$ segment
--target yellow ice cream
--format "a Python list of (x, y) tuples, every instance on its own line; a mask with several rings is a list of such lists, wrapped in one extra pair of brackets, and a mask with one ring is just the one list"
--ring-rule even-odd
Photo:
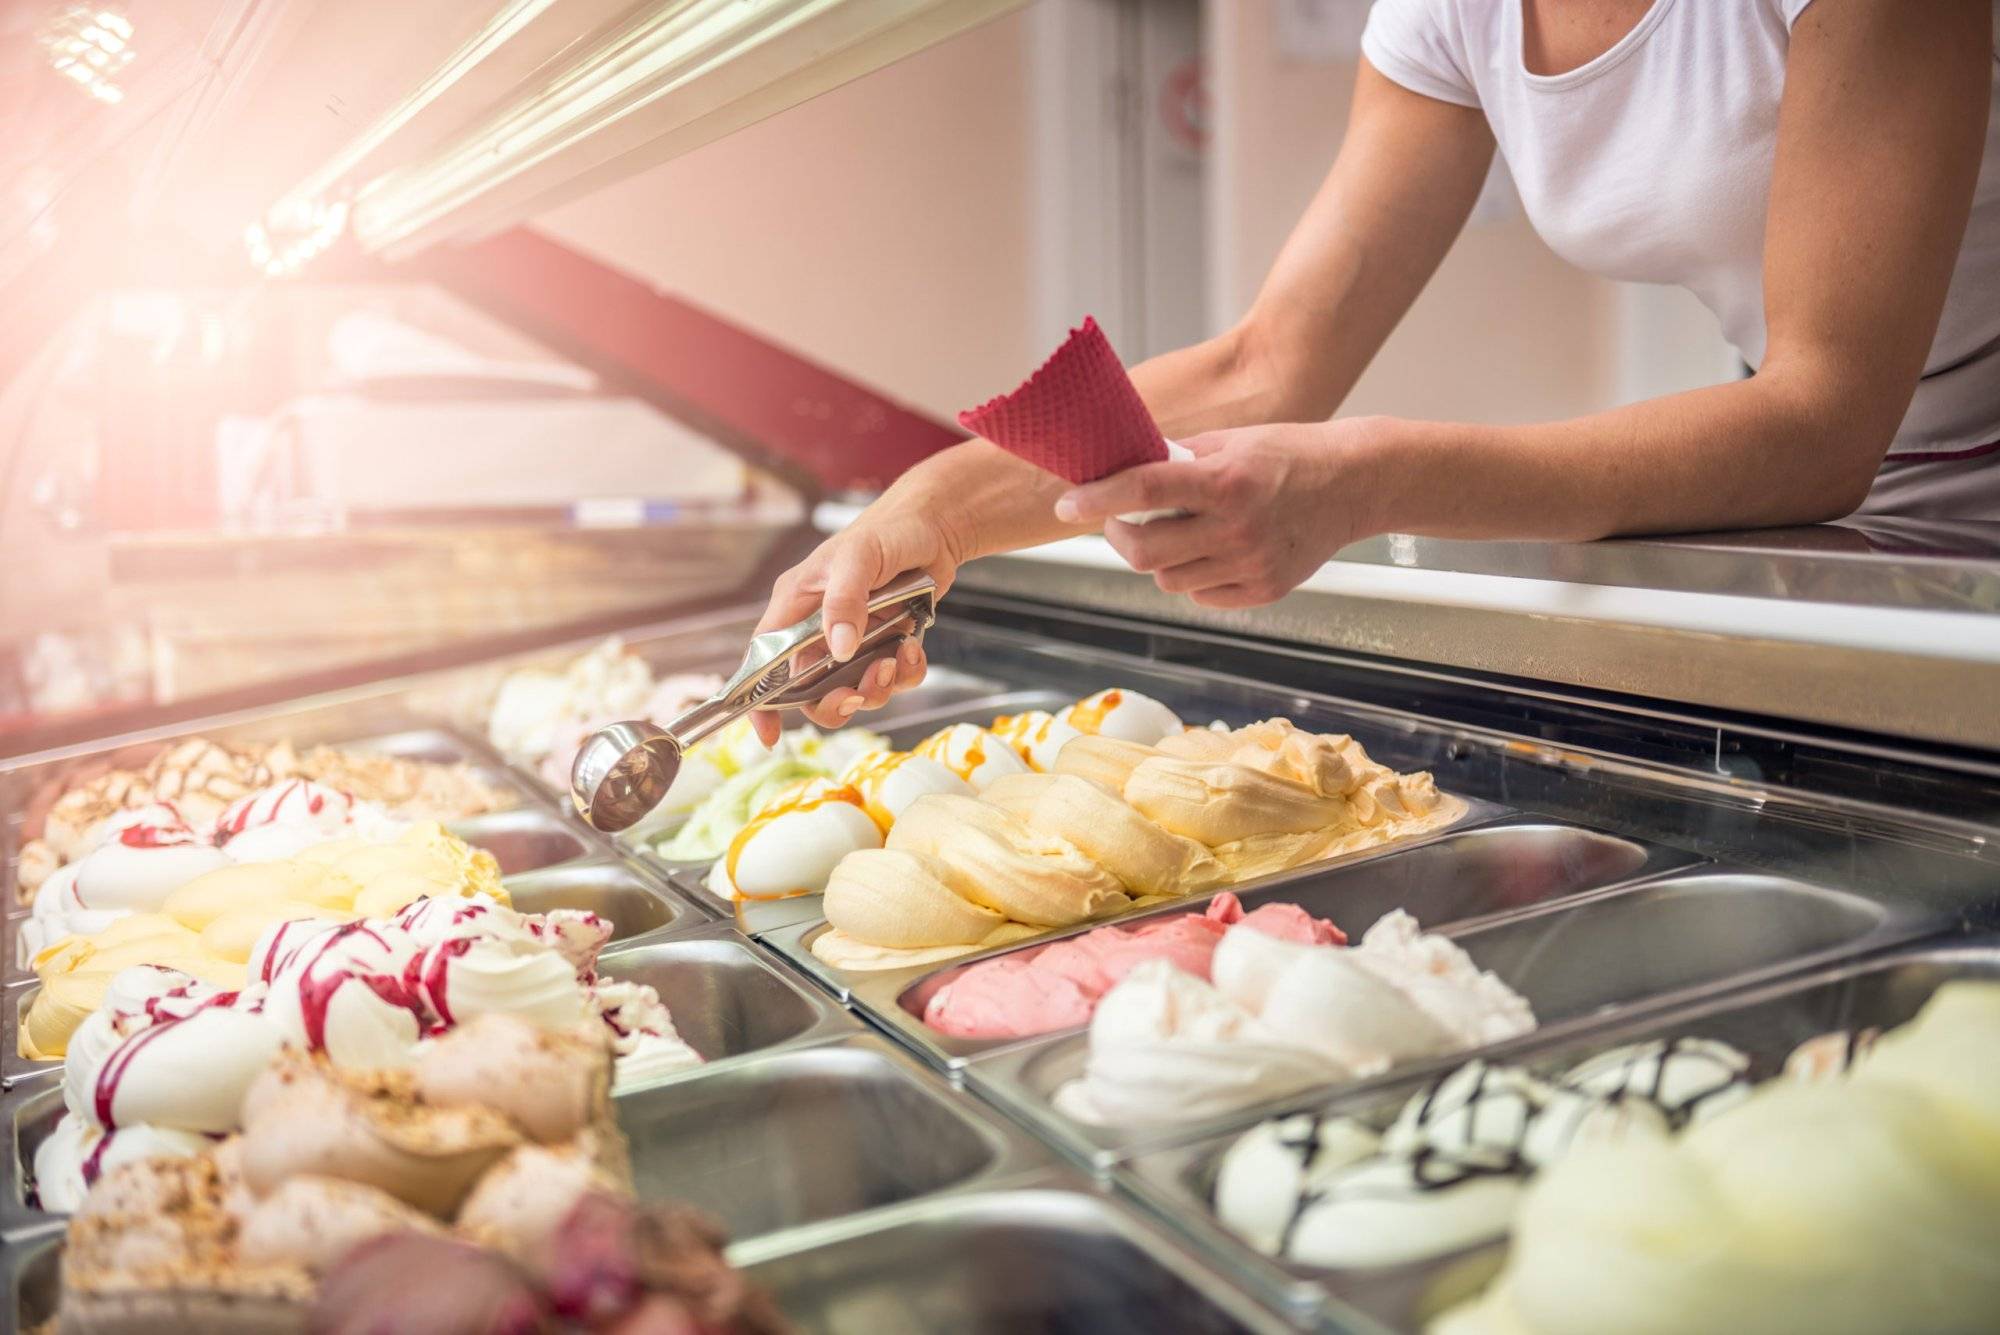
[(1121, 792), (1134, 768), (1161, 753), (1153, 748), (1105, 737), (1082, 736), (1065, 745), (1057, 756), (1054, 771), (1092, 780), (1115, 792)]
[(852, 853), (837, 866), (827, 893), (828, 930), (813, 939), (817, 957), (840, 968), (885, 968), (927, 964), (1052, 928), (1096, 920), (1143, 904), (1205, 890), (1439, 829), (1463, 813), (1463, 803), (1438, 793), (1426, 774), (1401, 775), (1375, 762), (1350, 736), (1309, 734), (1280, 719), (1230, 731), (1198, 729), (1169, 733), (1155, 747), (1084, 731), (1066, 741), (1042, 772), (1006, 775), (990, 782), (978, 798), (940, 795), (921, 797), (903, 812), (882, 849)]
[(814, 953), (836, 967), (863, 970), (934, 962), (1002, 944), (1035, 930), (958, 895), (946, 884), (942, 868), (928, 857), (904, 850), (872, 849), (849, 854), (836, 868), (825, 892), (825, 910), (831, 929), (814, 940)]
[(199, 934), (161, 914), (134, 914), (116, 921), (104, 931), (90, 937), (72, 937), (41, 952), (31, 963), (42, 983), (22, 1023), (18, 1046), (21, 1055), (31, 1060), (61, 1059), (77, 1026), (102, 1004), (113, 977), (124, 968), (152, 964), (180, 970), (221, 987), (239, 987), (245, 978), (242, 963), (220, 959), (204, 951)]
[(1217, 887), (1229, 881), (1229, 871), (1208, 849), (1149, 820), (1104, 786), (1087, 779), (1061, 773), (1012, 775), (993, 782), (981, 796), (982, 800), (1012, 814), (1031, 827), (1065, 839), (1119, 880), (1133, 896), (1190, 894)]
[(1169, 830), (1212, 847), (1261, 834), (1301, 834), (1351, 826), (1356, 823), (1345, 797), (1319, 795), (1302, 785), (1256, 769), (1227, 762), (1199, 762), (1154, 755), (1134, 768), (1123, 789), (1125, 800), (1144, 815)]
[(174, 968), (225, 987), (242, 986), (246, 961), (259, 936), (274, 923), (301, 918), (341, 919), (390, 916), (418, 898), (485, 895), (510, 904), (493, 855), (471, 847), (436, 824), (425, 821), (387, 844), (348, 839), (319, 845), (290, 860), (227, 866), (194, 879), (167, 896), (160, 913), (126, 916), (92, 937), (71, 937), (42, 952), (31, 963), (42, 984), (21, 1024), (20, 1051), (36, 1061), (61, 1058), (78, 1024), (102, 1002), (114, 974), (127, 967), (150, 964)]
[(960, 896), (1012, 920), (1044, 927), (1069, 926), (1129, 907), (1130, 901), (1119, 881), (1062, 838), (1034, 828), (994, 806), (966, 797), (930, 794), (909, 805), (886, 839), (886, 848), (920, 854), (932, 860), (945, 884)]

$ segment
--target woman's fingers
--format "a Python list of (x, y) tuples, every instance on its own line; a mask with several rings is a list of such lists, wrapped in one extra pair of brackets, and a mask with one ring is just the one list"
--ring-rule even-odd
[(798, 565), (780, 575), (776, 580), (766, 610), (752, 634), (758, 634), (792, 625), (803, 619), (820, 605), (824, 579), (823, 573), (828, 561), (826, 548), (822, 546)]
[[(894, 658), (883, 659), (872, 665), (858, 688), (838, 688), (820, 701), (802, 710), (805, 718), (816, 726), (826, 729), (837, 728), (848, 722), (861, 710), (879, 708), (898, 692), (920, 685), (927, 673), (927, 659), (920, 645), (913, 642), (903, 644)], [(774, 711), (760, 711), (752, 715), (754, 730), (767, 748), (775, 746), (780, 739), (781, 717)]]
[(879, 555), (873, 544), (850, 540), (837, 547), (829, 564), (822, 606), (822, 623), (825, 628), (828, 648), (834, 659), (845, 662), (852, 657), (867, 623), (868, 598), (873, 590), (897, 571), (881, 571)]
[(1235, 575), (1225, 562), (1211, 558), (1202, 558), (1158, 571), (1154, 576), (1156, 585), (1165, 593), (1197, 595), (1207, 590), (1231, 584)]
[(1106, 522), (1104, 534), (1108, 542), (1134, 571), (1151, 573), (1207, 557), (1220, 555), (1228, 548), (1222, 524), (1217, 518), (1207, 515), (1193, 515), (1185, 518), (1160, 518), (1144, 524), (1134, 524), (1115, 519)]
[(1208, 466), (1199, 460), (1152, 463), (1125, 469), (1099, 481), (1069, 490), (1055, 504), (1056, 517), (1066, 523), (1094, 523), (1135, 511), (1180, 509), (1197, 512), (1207, 508)]
[(921, 684), (927, 674), (927, 658), (920, 643), (907, 642), (898, 650), (896, 690), (907, 690)]

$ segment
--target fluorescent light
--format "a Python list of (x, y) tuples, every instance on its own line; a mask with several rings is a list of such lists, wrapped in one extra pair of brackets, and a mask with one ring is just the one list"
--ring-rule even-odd
[(40, 28), (36, 37), (53, 69), (99, 101), (116, 104), (125, 94), (115, 79), (135, 57), (129, 43), (134, 30), (130, 21), (117, 11), (72, 4), (54, 14)]
[(273, 277), (290, 277), (336, 241), (344, 229), (348, 214), (347, 204), (341, 201), (315, 203), (287, 211), (284, 217), (270, 226), (264, 221), (252, 223), (245, 229), (245, 246), (251, 263), (262, 272)]
[(683, 0), (650, 5), (593, 43), (582, 44), (552, 76), (538, 73), (532, 90), (488, 108), (441, 147), (370, 182), (355, 198), (354, 235), (365, 248), (397, 257), (449, 235), (491, 230), (543, 207), (697, 146), (1022, 4), (1026, 0)]

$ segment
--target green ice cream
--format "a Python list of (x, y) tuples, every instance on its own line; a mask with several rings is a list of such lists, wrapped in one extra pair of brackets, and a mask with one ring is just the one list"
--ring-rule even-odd
[(885, 737), (856, 727), (828, 735), (806, 727), (787, 732), (775, 751), (766, 751), (744, 719), (728, 727), (709, 742), (695, 748), (691, 755), (707, 755), (726, 779), (695, 807), (677, 833), (657, 846), (660, 856), (675, 862), (709, 862), (723, 854), (739, 830), (787, 789), (809, 779), (837, 776), (860, 755), (887, 746)]
[(821, 767), (787, 755), (775, 755), (746, 767), (725, 782), (689, 815), (688, 821), (675, 836), (660, 846), (661, 855), (673, 861), (697, 862), (713, 860), (725, 852), (734, 836), (766, 805), (790, 786), (825, 775)]

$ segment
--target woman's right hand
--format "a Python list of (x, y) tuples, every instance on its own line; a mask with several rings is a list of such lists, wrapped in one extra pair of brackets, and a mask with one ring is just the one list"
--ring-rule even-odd
[[(779, 577), (757, 633), (789, 626), (820, 609), (831, 654), (841, 662), (851, 658), (867, 619), (868, 594), (906, 571), (923, 570), (935, 580), (940, 598), (949, 588), (958, 568), (970, 554), (944, 507), (892, 489), (868, 508), (847, 528), (824, 541), (811, 555)], [(858, 689), (840, 687), (803, 712), (810, 721), (823, 728), (835, 728), (849, 721), (858, 710), (879, 708), (896, 692), (914, 687), (924, 679), (927, 664), (920, 644), (907, 643), (894, 659), (877, 663)], [(779, 739), (779, 714), (764, 710), (753, 715), (755, 729), (768, 747)]]

